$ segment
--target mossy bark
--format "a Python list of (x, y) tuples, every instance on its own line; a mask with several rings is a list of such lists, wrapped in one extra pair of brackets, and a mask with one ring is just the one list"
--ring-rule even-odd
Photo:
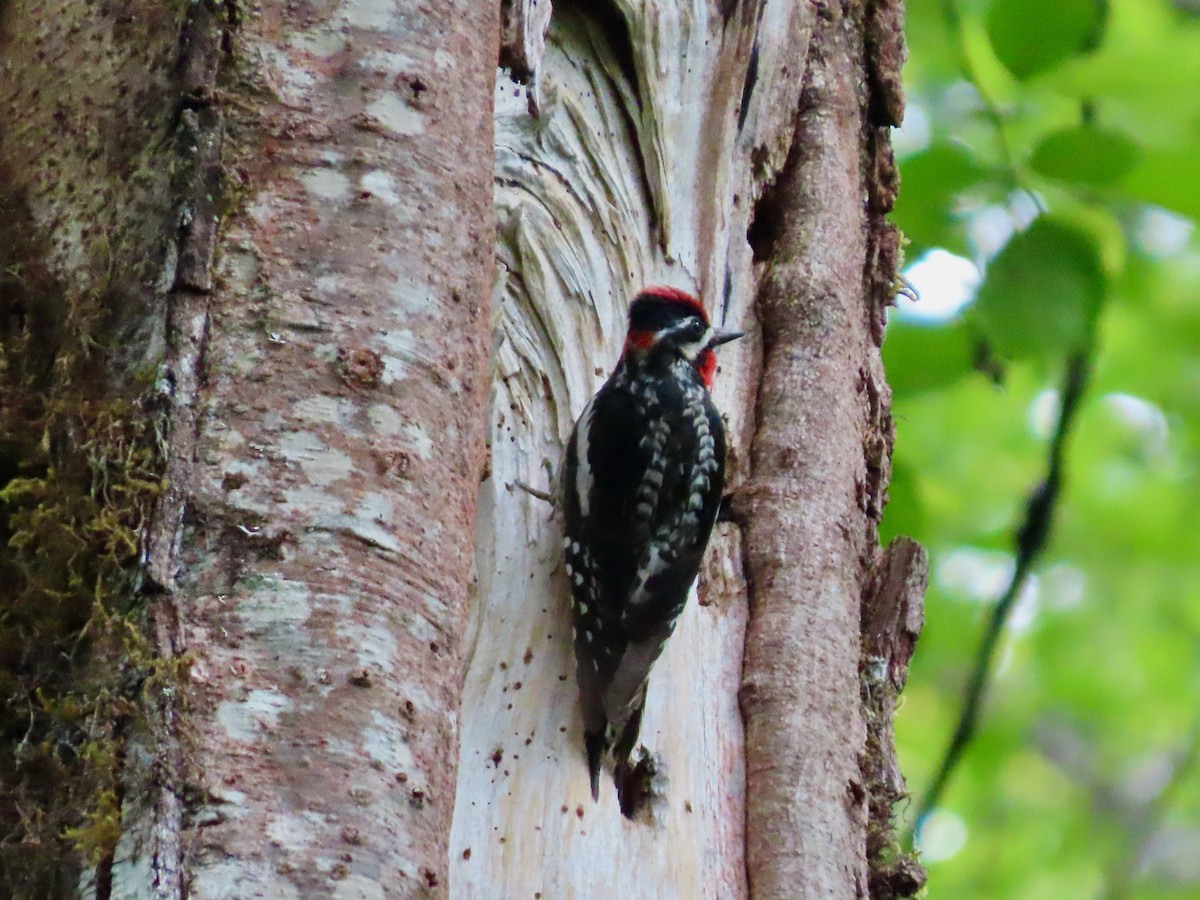
[(160, 380), (166, 295), (158, 283), (171, 239), (170, 152), (176, 110), (173, 65), (183, 8), (159, 4), (119, 4), (98, 15), (92, 4), (62, 3), (52, 14), (25, 3), (0, 6), (0, 41), (5, 69), (0, 107), (6, 126), (0, 138), (0, 698), (0, 893), (16, 897), (70, 896), (82, 885), (106, 892), (120, 831), (128, 737), (179, 680), (179, 666), (160, 656), (145, 631), (144, 536), (164, 489), (166, 396)]

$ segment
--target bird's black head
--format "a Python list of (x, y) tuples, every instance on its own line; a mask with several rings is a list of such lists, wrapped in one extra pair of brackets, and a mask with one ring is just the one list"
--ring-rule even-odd
[(714, 347), (740, 337), (742, 333), (715, 329), (710, 325), (706, 311), (698, 299), (678, 289), (667, 287), (650, 287), (638, 294), (629, 308), (629, 327), (625, 344), (625, 358), (665, 358), (682, 357), (691, 361), (707, 387), (711, 386), (715, 365)]

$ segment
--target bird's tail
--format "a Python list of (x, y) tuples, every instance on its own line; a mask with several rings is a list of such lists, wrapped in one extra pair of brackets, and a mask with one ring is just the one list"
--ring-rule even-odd
[(603, 731), (597, 734), (585, 733), (585, 744), (590, 777), (591, 792), (594, 801), (598, 801), (599, 787), (599, 779), (603, 755), (606, 749), (605, 735)]

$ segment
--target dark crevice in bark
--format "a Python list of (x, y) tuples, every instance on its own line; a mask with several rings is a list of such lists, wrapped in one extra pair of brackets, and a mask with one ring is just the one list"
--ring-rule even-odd
[(901, 0), (874, 0), (866, 9), (862, 26), (864, 38), (862, 65), (867, 74), (862, 139), (863, 181), (867, 189), (867, 224), (868, 246), (864, 266), (864, 288), (871, 301), (867, 309), (870, 332), (876, 345), (881, 347), (886, 323), (886, 309), (894, 300), (901, 258), (900, 231), (886, 218), (893, 208), (899, 189), (899, 177), (890, 140), (890, 130), (901, 123), (904, 107), (901, 70), (907, 55), (903, 37), (904, 9)]
[(797, 151), (798, 143), (793, 141), (792, 149), (782, 169), (776, 178), (766, 185), (754, 207), (746, 235), (747, 241), (751, 247), (753, 260), (757, 263), (765, 263), (773, 259), (778, 242), (785, 226), (785, 206), (780, 195), (779, 186), (781, 182), (785, 181), (796, 162), (794, 156)]
[(738, 132), (743, 129), (750, 107), (751, 100), (754, 88), (757, 82), (759, 59), (759, 48), (756, 42), (751, 51), (750, 59), (747, 68), (740, 101), (738, 119)]
[(768, 262), (771, 258), (783, 226), (783, 212), (778, 202), (777, 196), (773, 188), (768, 188), (755, 206), (754, 213), (747, 231), (747, 240), (751, 247), (753, 260), (758, 263)]
[(612, 0), (589, 0), (582, 2), (571, 0), (555, 4), (557, 8), (565, 12), (571, 9), (586, 18), (602, 35), (620, 71), (636, 101), (637, 108), (641, 111), (642, 103), (635, 53), (628, 24), (618, 5)]
[[(754, 206), (746, 236), (751, 247), (753, 260), (757, 263), (768, 263), (775, 258), (779, 238), (786, 227), (787, 201), (781, 187), (789, 182), (804, 150), (803, 141), (798, 129), (789, 146), (787, 155), (781, 168), (764, 185)], [(797, 118), (801, 118), (813, 101), (806, 90), (800, 98)]]
[(904, 111), (904, 99), (902, 85), (902, 70), (907, 54), (904, 38), (904, 21), (905, 13), (903, 0), (873, 0), (867, 5), (864, 34), (866, 43), (865, 64), (868, 77), (869, 99), (867, 110), (868, 123), (877, 127), (898, 127), (902, 122)]
[(727, 267), (724, 274), (722, 288), (721, 313), (719, 324), (723, 326), (727, 324), (729, 319), (729, 314), (733, 298), (733, 285), (732, 276), (730, 271)]

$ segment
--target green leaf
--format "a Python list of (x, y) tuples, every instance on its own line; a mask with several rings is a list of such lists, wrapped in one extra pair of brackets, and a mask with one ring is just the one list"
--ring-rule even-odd
[(891, 477), (887, 493), (888, 497), (883, 519), (880, 525), (880, 541), (884, 546), (899, 534), (922, 540), (926, 531), (925, 512), (921, 499), (916, 474), (911, 468), (894, 458)]
[(1197, 154), (1200, 150), (1200, 139), (1193, 140), (1173, 148), (1145, 153), (1140, 164), (1124, 181), (1122, 185), (1128, 193), (1135, 197), (1164, 207), (1187, 216), (1200, 217), (1200, 167), (1197, 163)]
[(1088, 342), (1107, 285), (1097, 248), (1088, 234), (1060, 220), (1043, 216), (1024, 232), (1013, 237), (988, 268), (971, 314), (974, 322), (996, 353), (1009, 358), (1043, 358), (1072, 352)]
[(883, 347), (885, 369), (889, 383), (897, 393), (904, 395), (946, 387), (972, 371), (973, 348), (967, 329), (959, 322), (942, 325), (920, 325), (894, 318), (889, 322)]
[(1177, 139), (1179, 126), (1187, 126), (1200, 108), (1200, 51), (1200, 19), (1183, 15), (1165, 0), (1109, 0), (1104, 42), (1095, 52), (1073, 57), (1041, 81), (1042, 85), (1079, 101), (1098, 102), (1107, 114), (1119, 114), (1123, 125), (1137, 135), (1140, 144), (1165, 146)]
[(998, 0), (992, 5), (987, 21), (987, 31), (996, 55), (1017, 79), (1024, 79), (1050, 68), (1076, 54), (1096, 45), (1103, 26), (1103, 6), (1100, 0)]
[(902, 189), (895, 205), (893, 217), (913, 245), (909, 252), (910, 258), (927, 248), (940, 247), (962, 254), (966, 252), (964, 231), (953, 211), (958, 195), (985, 180), (987, 174), (967, 149), (955, 143), (939, 142), (901, 162)]
[(1121, 132), (1092, 125), (1082, 125), (1053, 132), (1044, 138), (1034, 152), (1030, 162), (1035, 171), (1052, 178), (1095, 186), (1102, 186), (1114, 183), (1134, 169), (1139, 158), (1139, 149), (1133, 141)]

